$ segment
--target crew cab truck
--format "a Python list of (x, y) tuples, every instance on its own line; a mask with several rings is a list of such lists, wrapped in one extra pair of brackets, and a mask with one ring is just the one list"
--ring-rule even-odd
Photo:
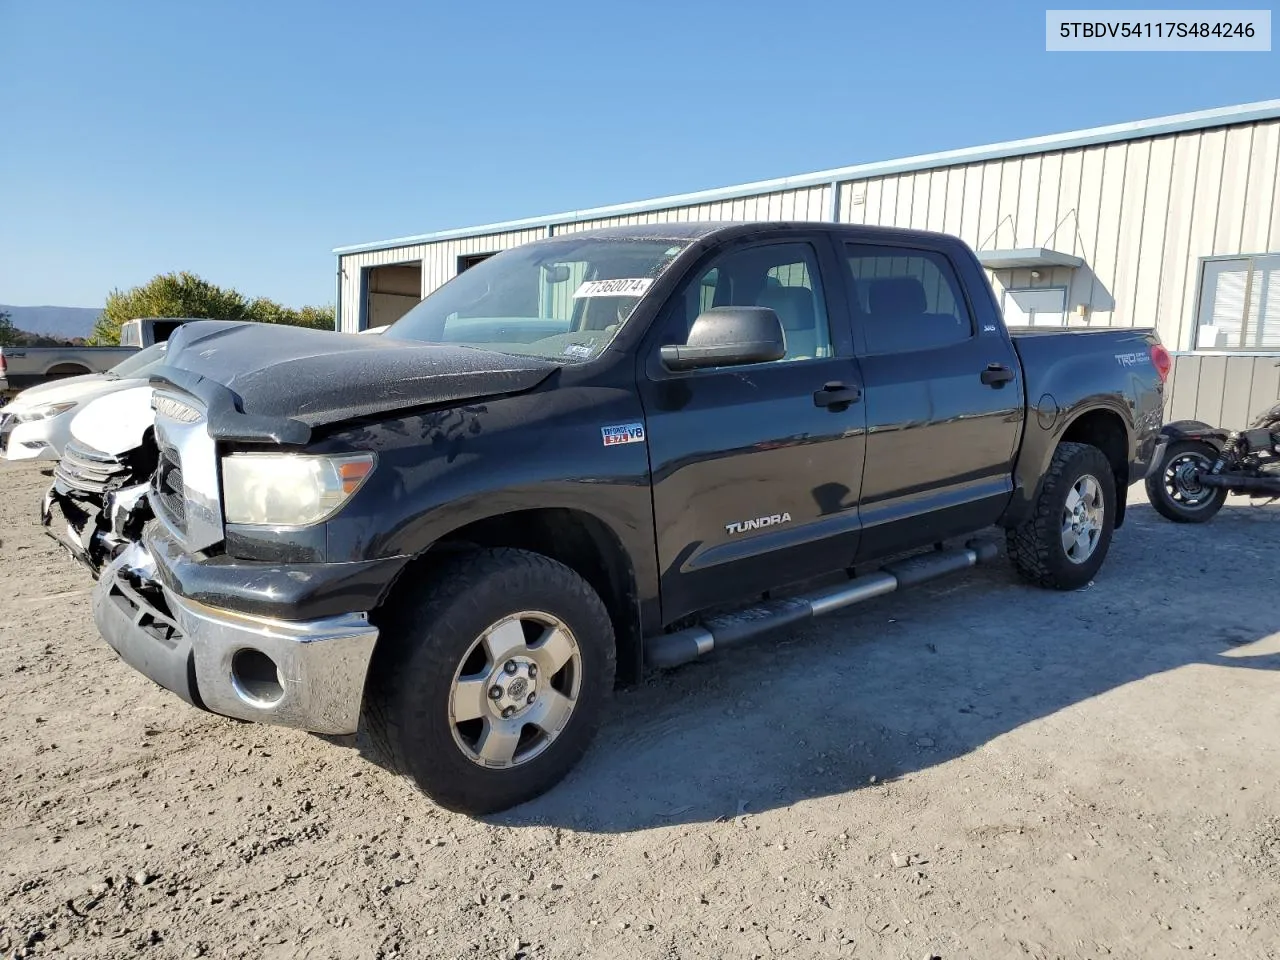
[[(942, 545), (1002, 525), (1015, 570), (1043, 588), (1078, 589), (1096, 576), (1124, 514), (1126, 487), (1143, 478), (1159, 432), (1168, 355), (1150, 330), (1008, 333), (977, 258), (955, 237), (893, 229), (798, 223), (683, 223), (594, 230), (528, 244), (497, 255), (442, 286), (377, 338), (209, 320), (176, 331), (166, 365), (153, 380), (158, 463), (147, 498), (155, 518), (103, 568), (92, 602), (99, 630), (123, 659), (191, 704), (228, 716), (340, 735), (363, 727), (396, 766), (443, 806), (476, 814), (533, 798), (561, 779), (585, 751), (616, 681), (719, 651), (760, 633), (989, 559), (993, 542)], [(875, 569), (876, 561), (920, 549), (919, 555)]]

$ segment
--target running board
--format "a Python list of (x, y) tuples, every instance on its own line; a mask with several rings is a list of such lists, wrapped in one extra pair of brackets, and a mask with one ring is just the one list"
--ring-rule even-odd
[(962, 548), (936, 550), (889, 564), (877, 572), (856, 577), (846, 583), (797, 596), (763, 603), (731, 613), (708, 618), (703, 624), (647, 639), (645, 643), (646, 664), (654, 668), (671, 668), (691, 661), (712, 652), (742, 643), (768, 631), (791, 625), (994, 559), (999, 551), (994, 541), (971, 540)]

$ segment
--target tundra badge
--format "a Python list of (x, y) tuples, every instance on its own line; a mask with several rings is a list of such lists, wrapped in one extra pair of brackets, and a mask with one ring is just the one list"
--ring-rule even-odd
[(731, 535), (784, 523), (791, 522), (789, 511), (779, 514), (726, 524), (726, 532)]

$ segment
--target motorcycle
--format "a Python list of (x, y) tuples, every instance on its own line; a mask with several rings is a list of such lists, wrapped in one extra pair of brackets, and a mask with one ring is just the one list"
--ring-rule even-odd
[(1178, 421), (1165, 426), (1145, 482), (1151, 504), (1164, 518), (1181, 523), (1203, 523), (1213, 518), (1223, 505), (1229, 493), (1271, 500), (1280, 499), (1280, 403), (1276, 403), (1244, 431), (1228, 431), (1197, 421)]

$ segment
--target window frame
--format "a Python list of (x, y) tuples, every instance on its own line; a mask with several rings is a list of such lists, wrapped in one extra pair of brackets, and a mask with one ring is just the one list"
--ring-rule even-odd
[(1043, 286), (1002, 287), (999, 303), (1001, 315), (1008, 326), (1008, 321), (1006, 305), (1008, 299), (1013, 295), (1021, 293), (1038, 293), (1054, 291), (1061, 291), (1063, 303), (1062, 314), (1062, 323), (1055, 327), (1045, 326), (1044, 329), (1067, 328), (1070, 324), (1071, 313), (1069, 309), (1069, 286), (1062, 284), (1052, 284)]
[[(848, 325), (844, 278), (840, 273), (834, 245), (827, 234), (767, 231), (727, 242), (706, 252), (685, 272), (651, 322), (643, 352), (647, 378), (654, 381), (692, 378), (738, 372), (755, 372), (771, 369), (802, 369), (816, 364), (851, 358), (854, 354), (852, 332)], [(712, 367), (686, 371), (671, 371), (662, 363), (660, 355), (664, 331), (671, 320), (671, 311), (678, 306), (683, 308), (684, 300), (701, 278), (724, 259), (754, 247), (802, 245), (808, 248), (816, 268), (817, 293), (825, 310), (831, 356), (788, 361), (784, 360)]]
[[(981, 339), (976, 310), (968, 286), (962, 281), (960, 272), (954, 259), (944, 248), (905, 241), (837, 237), (838, 257), (858, 357), (876, 357), (905, 356), (959, 347)], [(857, 291), (858, 281), (853, 275), (850, 263), (850, 249), (855, 247), (882, 250), (903, 251), (890, 256), (910, 256), (914, 254), (923, 254), (939, 258), (950, 272), (953, 299), (964, 307), (969, 321), (969, 337), (948, 344), (923, 346), (912, 350), (871, 351), (866, 336), (865, 317)]]
[[(1249, 261), (1249, 279), (1246, 284), (1244, 303), (1247, 311), (1254, 268), (1252, 261), (1280, 256), (1280, 250), (1245, 253), (1201, 256), (1197, 258), (1196, 282), (1194, 295), (1192, 323), (1186, 335), (1186, 352), (1197, 355), (1210, 356), (1280, 356), (1280, 345), (1272, 347), (1262, 346), (1218, 347), (1200, 348), (1198, 344), (1206, 290), (1205, 281), (1210, 264), (1237, 261)], [(1243, 324), (1242, 317), (1242, 333), (1247, 329)]]

